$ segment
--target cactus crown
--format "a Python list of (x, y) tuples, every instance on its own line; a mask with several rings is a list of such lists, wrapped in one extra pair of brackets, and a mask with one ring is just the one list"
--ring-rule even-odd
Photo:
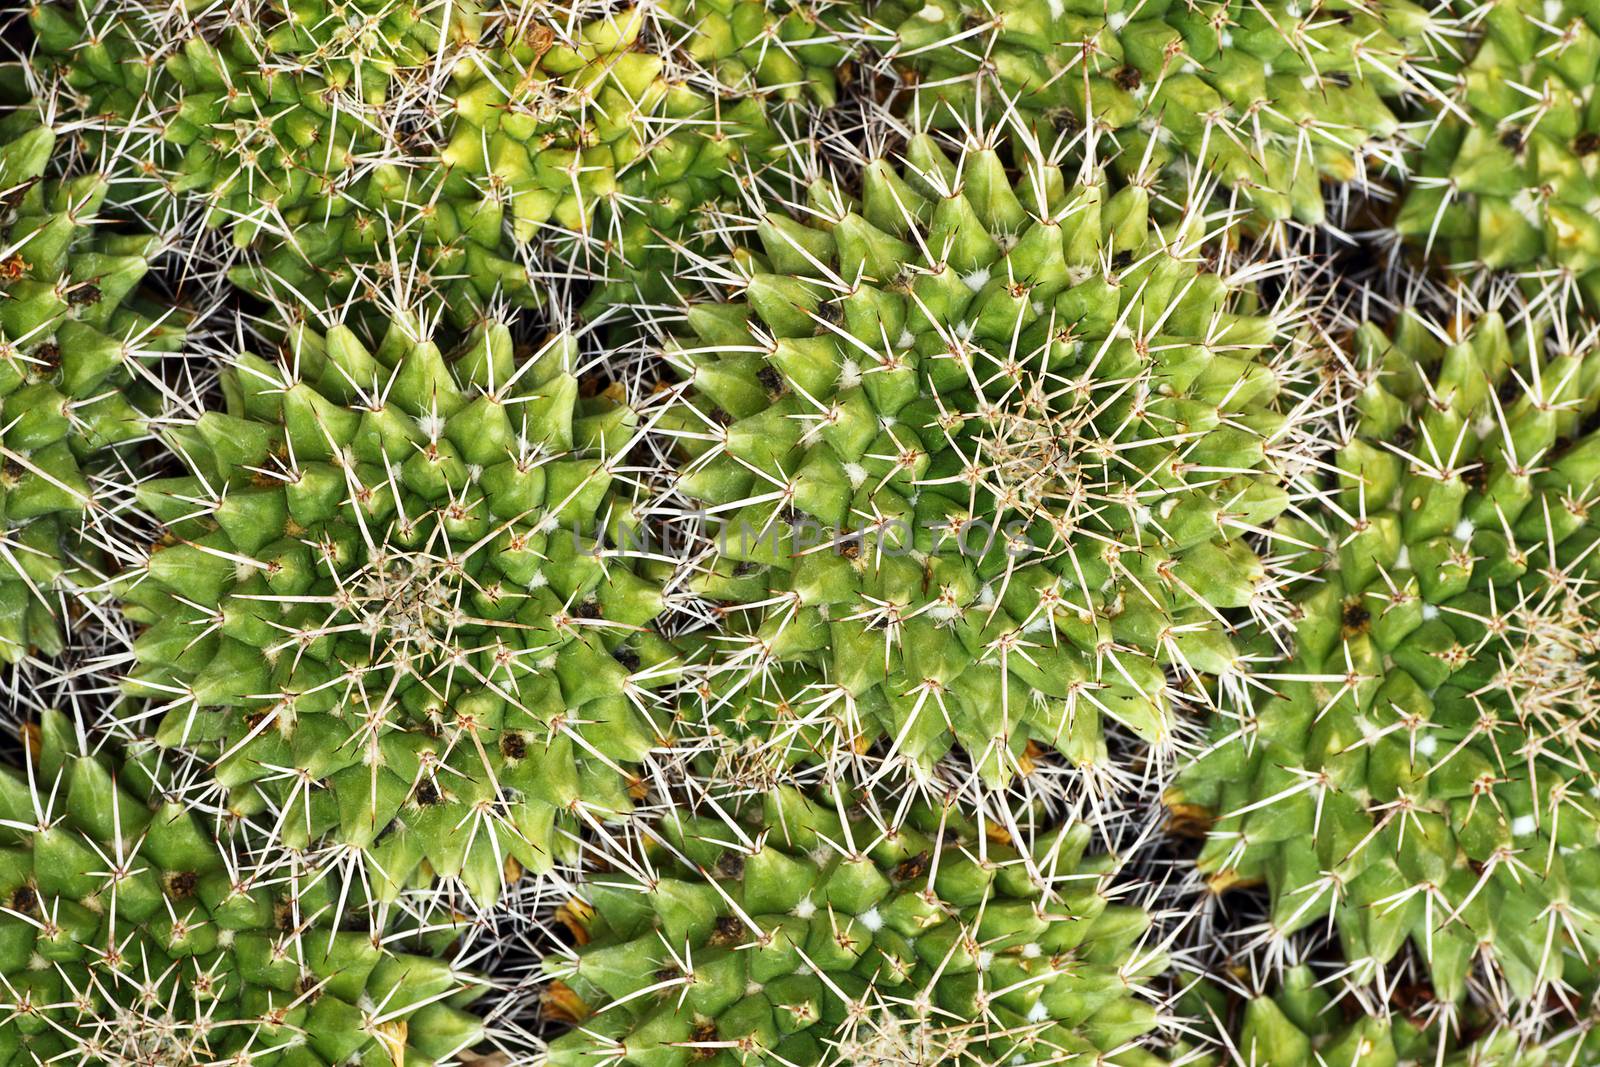
[(1231, 613), (1271, 610), (1275, 579), (1244, 537), (1289, 506), (1298, 473), (1279, 461), (1281, 447), (1301, 432), (1318, 386), (1293, 295), (1274, 307), (1207, 260), (1206, 220), (1197, 213), (1165, 223), (1142, 185), (1113, 186), (1092, 166), (1072, 182), (1052, 156), (1019, 137), (1006, 164), (1004, 139), (969, 142), (955, 160), (925, 134), (907, 143), (902, 164), (876, 158), (865, 166), (858, 197), (821, 182), (801, 217), (766, 216), (741, 291), (720, 302), (693, 303), (667, 355), (687, 379), (682, 402), (661, 421), (682, 448), (678, 493), (705, 506), (709, 551), (692, 586), (720, 606), (735, 639), (717, 641), (708, 700), (714, 721), (737, 736), (752, 725), (778, 749), (839, 753), (884, 738), (891, 754), (924, 769), (959, 742), (991, 785), (1007, 782), (1043, 748), (1060, 750), (1085, 769), (1105, 764), (1101, 718), (1115, 720), (1164, 753), (1174, 740), (1173, 696), (1201, 674), (1232, 670)]
[(635, 437), (635, 417), (620, 386), (585, 396), (575, 338), (558, 334), (537, 350), (517, 349), (503, 325), (488, 325), (448, 358), (408, 321), (397, 321), (372, 348), (347, 327), (293, 330), (273, 361), (243, 353), (223, 377), (228, 408), (166, 431), (167, 444), (192, 473), (141, 486), (141, 500), (168, 524), (169, 535), (124, 582), (131, 615), (144, 624), (127, 690), (152, 699), (159, 741), (208, 752), (236, 810), (268, 813), (287, 841), (311, 844), (329, 834), (344, 845), (369, 851), (384, 894), (432, 875), (462, 878), (480, 902), (494, 899), (507, 870), (550, 868), (556, 815), (581, 810), (613, 814), (631, 808), (622, 764), (637, 764), (662, 735), (651, 692), (671, 678), (673, 652), (645, 628), (661, 607), (660, 591), (634, 571), (631, 513), (617, 469)]

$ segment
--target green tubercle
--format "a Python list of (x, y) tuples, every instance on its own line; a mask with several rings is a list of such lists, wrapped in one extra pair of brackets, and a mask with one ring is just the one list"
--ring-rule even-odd
[(1394, 957), (1409, 940), (1425, 962), (1440, 999), (1459, 1002), (1476, 964), (1497, 971), (1513, 999), (1529, 1001), (1562, 978), (1563, 959), (1600, 950), (1600, 763), (1600, 624), (1595, 602), (1600, 532), (1591, 515), (1600, 444), (1593, 422), (1600, 372), (1593, 336), (1540, 317), (1508, 323), (1493, 311), (1463, 324), (1430, 326), (1408, 312), (1390, 337), (1368, 325), (1356, 339), (1368, 381), (1353, 434), (1337, 455), (1336, 508), (1356, 521), (1330, 545), (1327, 571), (1298, 599), (1295, 661), (1274, 674), (1284, 680), (1249, 718), (1221, 725), (1207, 755), (1182, 775), (1167, 801), (1180, 813), (1216, 819), (1199, 863), (1217, 888), (1264, 880), (1272, 896), (1272, 929), (1281, 935), (1331, 918), (1347, 959), (1365, 975)]

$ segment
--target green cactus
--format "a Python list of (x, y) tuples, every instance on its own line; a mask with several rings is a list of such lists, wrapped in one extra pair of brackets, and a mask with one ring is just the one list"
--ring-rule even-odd
[(1598, 529), (1589, 512), (1600, 476), (1600, 436), (1592, 421), (1600, 396), (1595, 336), (1543, 318), (1507, 323), (1490, 311), (1464, 326), (1431, 326), (1409, 312), (1389, 339), (1369, 323), (1356, 340), (1370, 382), (1358, 401), (1359, 421), (1337, 456), (1339, 475), (1329, 506), (1354, 522), (1337, 536), (1327, 573), (1298, 600), (1295, 662), (1275, 673), (1277, 692), (1241, 724), (1223, 724), (1207, 755), (1180, 777), (1167, 802), (1182, 815), (1216, 819), (1199, 865), (1217, 888), (1265, 880), (1272, 897), (1272, 930), (1283, 935), (1331, 916), (1348, 961), (1363, 975), (1394, 957), (1409, 939), (1425, 961), (1439, 998), (1460, 1001), (1476, 960), (1500, 972), (1511, 997), (1525, 1001), (1561, 978), (1566, 949), (1590, 959), (1600, 947), (1600, 822), (1595, 753), (1600, 744), (1600, 615), (1594, 608)]
[(236, 811), (268, 816), (285, 843), (301, 846), (328, 838), (366, 854), (380, 898), (436, 878), (459, 878), (479, 903), (492, 902), (518, 870), (548, 871), (557, 853), (556, 820), (609, 817), (631, 810), (630, 773), (668, 729), (654, 693), (674, 678), (676, 654), (647, 628), (664, 603), (659, 586), (636, 572), (635, 523), (618, 466), (636, 436), (636, 417), (618, 388), (583, 396), (574, 338), (556, 335), (536, 351), (514, 349), (505, 325), (487, 325), (448, 358), (408, 320), (396, 320), (378, 343), (366, 344), (348, 327), (292, 329), (274, 361), (243, 353), (223, 375), (226, 407), (166, 432), (167, 444), (191, 474), (144, 483), (139, 498), (168, 528), (144, 565), (121, 579), (129, 618), (142, 625), (126, 692), (151, 699), (158, 741), (208, 753)]
[(148, 306), (135, 293), (161, 243), (157, 238), (112, 235), (96, 228), (97, 213), (108, 192), (105, 178), (92, 174), (61, 181), (41, 181), (57, 137), (34, 113), (21, 110), (0, 123), (0, 188), (3, 192), (3, 246), (0, 250), (0, 593), (0, 663), (16, 663), (34, 651), (48, 655), (61, 651), (63, 613), (75, 610), (80, 596), (105, 581), (106, 548), (127, 537), (111, 515), (119, 456), (147, 435), (146, 418), (163, 407), (159, 383), (149, 368), (179, 344), (181, 314)]
[(682, 272), (685, 248), (703, 253), (716, 247), (699, 232), (724, 205), (741, 205), (754, 176), (768, 170), (783, 140), (759, 94), (722, 98), (675, 74), (671, 54), (648, 51), (646, 9), (640, 6), (585, 26), (571, 46), (541, 38), (510, 53), (497, 49), (488, 59), (459, 62), (451, 93), (456, 118), (439, 157), (450, 171), (475, 185), (504, 191), (516, 243), (545, 242), (546, 259), (566, 265), (595, 282), (583, 310), (594, 317), (633, 305), (671, 299), (670, 279)]
[[(501, 236), (504, 198), (412, 161), (417, 139), (401, 126), (429, 102), (433, 61), (462, 41), (475, 41), (481, 28), (471, 4), (452, 5), (452, 25), (441, 27), (437, 8), (420, 20), (413, 9), (339, 4), (322, 9), (268, 4), (258, 16), (206, 34), (201, 24), (185, 22), (157, 33), (144, 21), (61, 6), (35, 6), (30, 15), (41, 54), (59, 65), (67, 109), (99, 121), (86, 133), (88, 151), (108, 157), (127, 172), (125, 200), (164, 227), (198, 212), (207, 227), (223, 227), (254, 260), (234, 269), (232, 279), (250, 289), (298, 300), (315, 309), (332, 308), (352, 296), (437, 293), (463, 322), (495, 294), (526, 305), (539, 295)], [(344, 30), (395, 11), (367, 33)], [(332, 27), (330, 39), (307, 37)]]
[(413, 9), (352, 2), (292, 6), (273, 1), (252, 20), (234, 20), (215, 30), (202, 20), (157, 33), (144, 23), (49, 5), (30, 9), (41, 54), (58, 67), (68, 110), (89, 119), (91, 147), (128, 170), (127, 200), (154, 218), (202, 216), (206, 226), (226, 228), (247, 259), (229, 275), (242, 287), (319, 310), (367, 300), (408, 308), (421, 299), (440, 300), (459, 324), (471, 324), (497, 296), (521, 307), (539, 303), (544, 288), (527, 250), (534, 239), (578, 241), (566, 259), (632, 291), (659, 273), (661, 233), (687, 238), (694, 214), (705, 202), (737, 192), (737, 173), (759, 169), (779, 141), (757, 96), (722, 102), (667, 76), (666, 56), (646, 50), (644, 9), (632, 7), (579, 24), (571, 11), (488, 20), (472, 3)]
[(1014, 106), (1031, 121), (1075, 131), (1094, 126), (1098, 154), (1130, 174), (1171, 167), (1174, 196), (1196, 175), (1223, 183), (1265, 220), (1324, 221), (1322, 181), (1349, 182), (1364, 177), (1367, 157), (1390, 158), (1400, 119), (1391, 103), (1429, 93), (1428, 63), (1435, 38), (1447, 35), (1453, 19), (1404, 0), (1371, 4), (1219, 1), (1188, 3), (1087, 0), (979, 2), (975, 0), (888, 0), (871, 6), (862, 30), (910, 80), (916, 114), (933, 123), (970, 122), (975, 112)]
[(80, 750), (72, 722), (52, 711), (32, 735), (33, 762), (25, 769), (0, 768), (0, 1063), (14, 1065), (60, 1062), (184, 1065), (206, 1063), (279, 1064), (303, 1067), (433, 1065), (482, 1040), (485, 1023), (464, 1010), (484, 989), (481, 981), (459, 972), (445, 959), (397, 952), (366, 931), (339, 928), (338, 889), (327, 880), (291, 893), (290, 882), (246, 870), (180, 797), (161, 793), (143, 764)]
[(658, 9), (664, 35), (681, 42), (686, 59), (711, 71), (721, 83), (736, 92), (752, 91), (784, 103), (810, 102), (825, 108), (837, 104), (842, 80), (851, 76), (856, 43), (847, 21), (855, 6), (852, 0), (804, 0), (794, 3), (765, 0), (666, 0)]
[(1279, 452), (1298, 430), (1302, 387), (1314, 390), (1292, 312), (1263, 306), (1251, 289), (1207, 268), (1199, 216), (1159, 227), (1143, 187), (1114, 188), (1093, 173), (1074, 186), (1050, 160), (1015, 146), (1016, 184), (995, 148), (969, 145), (959, 167), (926, 135), (911, 140), (903, 169), (879, 160), (866, 167), (860, 201), (819, 186), (810, 222), (769, 215), (758, 227), (763, 250), (744, 257), (750, 281), (727, 302), (694, 303), (667, 356), (686, 378), (684, 402), (660, 421), (681, 447), (677, 492), (704, 505), (712, 556), (696, 565), (690, 588), (720, 606), (706, 703), (716, 728), (790, 758), (847, 751), (881, 740), (922, 772), (958, 743), (992, 786), (1028, 768), (1032, 743), (1090, 769), (1107, 764), (1101, 720), (1113, 719), (1165, 754), (1176, 736), (1172, 688), (1234, 667), (1233, 619), (1272, 599), (1273, 575), (1245, 538), (1286, 508), (1293, 472), (1279, 467)]
[(1083, 858), (1090, 830), (1079, 824), (1014, 845), (990, 825), (992, 839), (950, 810), (917, 807), (900, 824), (827, 793), (811, 797), (783, 787), (722, 820), (667, 814), (647, 881), (611, 876), (590, 884), (589, 900), (566, 908), (580, 947), (547, 958), (546, 1011), (580, 1025), (549, 1044), (550, 1067), (612, 1062), (651, 1067), (780, 1063), (805, 1067), (827, 1063), (1050, 1063), (1085, 1057), (1110, 1064), (1146, 1065), (1161, 1062), (1138, 1041), (1156, 1027), (1156, 1003), (1145, 983), (1166, 965), (1163, 949), (1149, 942), (1150, 916), (1140, 907), (1112, 902), (1107, 861)]
[(1537, 1045), (1505, 1023), (1474, 1019), (1467, 1025), (1435, 1018), (1429, 1026), (1400, 1013), (1368, 1012), (1352, 1003), (1340, 1004), (1327, 986), (1319, 983), (1308, 966), (1288, 968), (1271, 993), (1232, 999), (1212, 982), (1197, 982), (1180, 999), (1180, 1008), (1225, 1055), (1207, 1051), (1191, 1061), (1198, 1067), (1233, 1064), (1237, 1067), (1396, 1067), (1400, 1064), (1435, 1065), (1439, 1067), (1542, 1067), (1566, 1062), (1589, 1063), (1587, 1059), (1566, 1060), (1566, 1043)]
[(1591, 4), (1517, 0), (1485, 6), (1478, 50), (1457, 79), (1447, 107), (1439, 106), (1417, 129), (1418, 150), (1395, 224), (1398, 232), (1450, 264), (1534, 272), (1560, 272), (1570, 278), (1590, 308), (1600, 307), (1600, 110), (1592, 89), (1600, 75), (1600, 12)]

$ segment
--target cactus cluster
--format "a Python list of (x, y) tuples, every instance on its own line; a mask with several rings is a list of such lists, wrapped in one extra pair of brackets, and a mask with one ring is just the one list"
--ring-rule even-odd
[(1109, 864), (1083, 857), (1091, 832), (1080, 823), (1020, 842), (997, 836), (945, 809), (920, 807), (892, 818), (842, 793), (809, 796), (788, 787), (718, 818), (671, 814), (659, 828), (646, 880), (608, 880), (570, 913), (581, 947), (544, 963), (555, 980), (546, 993), (551, 1009), (581, 1024), (550, 1047), (551, 1067), (574, 1067), (610, 1057), (633, 1063), (684, 1064), (696, 1059), (745, 1064), (1057, 1062), (1085, 1055), (1128, 1066), (1158, 1062), (1136, 1044), (1157, 1022), (1145, 983), (1165, 966), (1163, 950), (1149, 942), (1150, 915), (1138, 906), (1111, 902), (1106, 887)]
[(1596, 322), (1600, 16), (1576, 0), (1047, 0), (40, 0), (17, 12), (0, 113), (0, 1067), (66, 1063), (134, 1067), (1600, 1067), (1600, 323)]

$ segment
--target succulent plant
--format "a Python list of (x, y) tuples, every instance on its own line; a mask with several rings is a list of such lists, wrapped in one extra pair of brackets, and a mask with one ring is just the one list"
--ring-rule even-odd
[[(647, 23), (643, 7), (586, 15), (582, 9), (480, 11), (474, 5), (285, 4), (275, 1), (217, 17), (209, 9), (173, 25), (133, 8), (94, 13), (51, 4), (31, 9), (40, 52), (59, 67), (62, 107), (88, 127), (92, 150), (126, 169), (127, 198), (158, 222), (201, 216), (206, 226), (226, 228), (245, 258), (229, 275), (242, 287), (319, 310), (375, 299), (390, 308), (438, 298), (461, 325), (470, 324), (499, 298), (524, 307), (543, 301), (547, 267), (530, 265), (528, 244), (536, 239), (578, 243), (564, 257), (599, 278), (634, 289), (657, 272), (664, 241), (688, 239), (697, 208), (738, 189), (740, 171), (757, 170), (778, 141), (758, 97), (723, 101), (689, 85), (640, 36)], [(815, 51), (826, 45), (799, 41), (785, 47)]]
[(798, 2), (755, 0), (665, 0), (656, 11), (665, 35), (680, 43), (687, 59), (713, 73), (719, 82), (734, 92), (754, 92), (783, 103), (811, 102), (826, 109), (838, 102), (841, 79), (848, 80), (857, 44), (848, 21), (857, 6), (850, 0), (802, 0)]
[(1181, 814), (1216, 819), (1199, 862), (1215, 889), (1265, 880), (1272, 896), (1272, 933), (1286, 934), (1327, 917), (1358, 974), (1388, 962), (1409, 939), (1426, 963), (1437, 997), (1461, 1001), (1476, 960), (1485, 963), (1508, 999), (1527, 1001), (1560, 979), (1567, 952), (1591, 959), (1600, 942), (1600, 802), (1596, 801), (1600, 664), (1600, 614), (1594, 610), (1598, 528), (1589, 514), (1600, 469), (1600, 441), (1591, 418), (1600, 399), (1600, 366), (1594, 329), (1523, 312), (1510, 322), (1492, 311), (1439, 324), (1409, 313), (1388, 337), (1369, 323), (1356, 339), (1368, 380), (1351, 437), (1339, 451), (1330, 508), (1353, 523), (1336, 537), (1326, 573), (1297, 603), (1296, 660), (1276, 673), (1275, 694), (1240, 722), (1222, 723), (1207, 754), (1181, 777), (1167, 802)]
[(1213, 177), (1237, 194), (1263, 219), (1319, 223), (1324, 220), (1322, 181), (1348, 182), (1364, 177), (1367, 157), (1391, 158), (1401, 121), (1392, 105), (1405, 98), (1435, 96), (1432, 58), (1437, 38), (1449, 36), (1456, 21), (1445, 11), (1398, 0), (1371, 4), (1266, 2), (1130, 3), (943, 0), (887, 0), (870, 6), (863, 31), (908, 78), (916, 112), (934, 124), (966, 123), (976, 112), (1013, 107), (1038, 125), (1093, 130), (1099, 155), (1131, 173), (1170, 168), (1175, 194), (1188, 174)]
[(1476, 1020), (1468, 1037), (1443, 1020), (1417, 1020), (1402, 1012), (1372, 1011), (1352, 998), (1340, 1002), (1326, 980), (1319, 981), (1308, 966), (1300, 965), (1287, 969), (1271, 991), (1244, 998), (1232, 997), (1210, 982), (1196, 983), (1179, 1001), (1201, 1030), (1221, 1051), (1202, 1054), (1192, 1062), (1206, 1067), (1223, 1062), (1250, 1067), (1309, 1067), (1338, 1064), (1353, 1067), (1394, 1067), (1398, 1064), (1434, 1064), (1443, 1067), (1533, 1067), (1564, 1062), (1561, 1051), (1555, 1046), (1538, 1047), (1512, 1027), (1500, 1022)]
[[(0, 1066), (241, 1067), (1046, 1067), (1600, 1067), (1600, 327), (1578, 317), (1600, 297), (1600, 0), (1048, 0), (37, 0), (15, 63), (0, 64), (0, 909)], [(1366, 267), (1375, 236), (1427, 253)]]
[(437, 293), (463, 322), (495, 294), (525, 304), (540, 296), (502, 237), (504, 199), (434, 166), (415, 166), (423, 133), (450, 104), (437, 85), (449, 72), (435, 68), (482, 31), (470, 5), (454, 5), (450, 26), (441, 25), (443, 6), (405, 15), (385, 5), (264, 5), (242, 17), (161, 23), (132, 6), (101, 11), (60, 5), (37, 5), (30, 13), (41, 55), (59, 65), (60, 107), (85, 121), (86, 150), (123, 170), (123, 199), (163, 228), (198, 216), (206, 227), (224, 228), (248, 258), (231, 272), (236, 283), (325, 310), (357, 296)]
[[(440, 160), (469, 182), (504, 193), (516, 242), (541, 241), (547, 259), (593, 283), (584, 310), (595, 317), (670, 296), (666, 280), (683, 271), (684, 247), (715, 250), (701, 230), (717, 230), (715, 215), (725, 206), (741, 206), (785, 137), (770, 119), (764, 97), (753, 93), (725, 98), (708, 90), (709, 77), (689, 78), (680, 71), (673, 45), (690, 30), (671, 23), (653, 30), (643, 6), (585, 25), (570, 45), (536, 27), (513, 49), (501, 47), (484, 59), (459, 63), (451, 91), (455, 117)], [(670, 20), (667, 13), (649, 10), (648, 16)], [(652, 40), (676, 31), (678, 38)]]
[(641, 573), (622, 463), (637, 431), (636, 418), (619, 385), (590, 396), (572, 335), (554, 335), (538, 350), (515, 347), (504, 325), (485, 325), (448, 357), (410, 320), (396, 320), (376, 343), (345, 327), (292, 327), (273, 359), (243, 352), (224, 373), (225, 407), (164, 432), (172, 453), (191, 473), (141, 485), (140, 499), (167, 527), (146, 563), (120, 579), (128, 616), (142, 626), (125, 691), (149, 699), (158, 741), (208, 754), (236, 812), (267, 815), (290, 846), (330, 840), (367, 855), (379, 898), (440, 878), (459, 878), (479, 903), (492, 902), (506, 877), (550, 868), (560, 844), (556, 820), (605, 819), (631, 809), (630, 775), (669, 728), (655, 694), (676, 672), (675, 652), (647, 628), (663, 604), (659, 586)]
[(97, 173), (63, 180), (43, 180), (57, 137), (35, 112), (19, 111), (0, 122), (0, 188), (4, 196), (0, 258), (0, 609), (0, 663), (15, 663), (32, 653), (54, 654), (62, 649), (64, 616), (81, 610), (91, 588), (105, 583), (105, 570), (129, 535), (114, 515), (131, 474), (124, 467), (129, 444), (147, 436), (146, 419), (163, 408), (162, 385), (151, 368), (180, 341), (182, 314), (146, 303), (136, 291), (161, 243), (158, 238), (109, 234), (96, 225), (108, 182)]
[(464, 1009), (484, 990), (481, 980), (457, 971), (447, 960), (397, 952), (365, 930), (342, 930), (335, 920), (337, 888), (325, 881), (310, 889), (255, 875), (179, 795), (162, 792), (147, 766), (81, 746), (73, 723), (53, 712), (31, 734), (29, 765), (0, 773), (0, 1063), (28, 1063), (361, 1065), (442, 1063), (482, 1039), (485, 1024)]
[(668, 812), (638, 880), (617, 874), (591, 882), (588, 898), (565, 909), (579, 946), (547, 958), (546, 1011), (579, 1024), (549, 1045), (551, 1067), (617, 1061), (647, 1067), (773, 1063), (1051, 1063), (1084, 1056), (1115, 1065), (1161, 1062), (1138, 1041), (1157, 1026), (1155, 995), (1145, 982), (1164, 967), (1164, 951), (1151, 942), (1149, 914), (1137, 906), (1114, 903), (1108, 861), (1083, 857), (1091, 832), (1081, 823), (1022, 841), (966, 821), (949, 808), (914, 807), (900, 823), (837, 792), (807, 795), (785, 786), (729, 812), (727, 820)]
[(1275, 579), (1247, 535), (1288, 507), (1299, 472), (1288, 462), (1320, 384), (1292, 297), (1265, 305), (1246, 280), (1209, 267), (1201, 215), (1161, 225), (1142, 186), (1116, 187), (1090, 166), (1075, 180), (1020, 138), (1011, 148), (1016, 181), (995, 143), (968, 144), (956, 164), (929, 135), (908, 142), (904, 165), (870, 161), (858, 198), (818, 185), (810, 218), (766, 217), (742, 277), (722, 299), (690, 304), (666, 356), (683, 375), (682, 400), (660, 423), (680, 445), (677, 492), (703, 508), (710, 552), (695, 564), (692, 588), (717, 606), (707, 704), (712, 724), (736, 740), (749, 736), (787, 758), (848, 752), (879, 740), (922, 771), (958, 743), (993, 786), (1028, 768), (1033, 744), (1089, 769), (1106, 763), (1102, 720), (1114, 720), (1165, 755), (1179, 729), (1172, 701), (1201, 677), (1233, 669), (1235, 620), (1271, 610)]
[(1589, 4), (1518, 1), (1483, 8), (1477, 52), (1457, 77), (1447, 105), (1437, 106), (1413, 136), (1420, 144), (1395, 225), (1398, 231), (1451, 264), (1566, 275), (1591, 309), (1600, 306), (1600, 223), (1595, 210), (1600, 200), (1600, 105), (1595, 104), (1593, 87), (1600, 74), (1600, 15)]

